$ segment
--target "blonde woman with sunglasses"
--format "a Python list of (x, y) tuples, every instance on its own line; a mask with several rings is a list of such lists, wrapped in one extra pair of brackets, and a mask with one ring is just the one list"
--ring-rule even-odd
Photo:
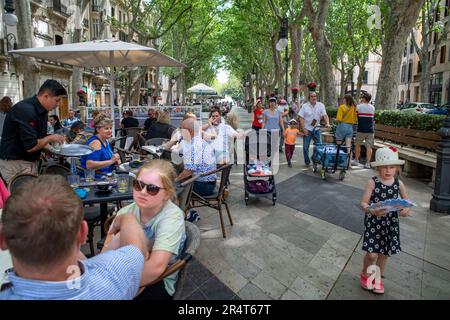
[[(181, 209), (171, 201), (177, 196), (174, 182), (176, 174), (172, 164), (164, 160), (153, 160), (144, 164), (138, 172), (133, 184), (133, 203), (121, 209), (117, 215), (129, 213), (133, 214), (141, 225), (148, 240), (149, 244), (150, 257), (145, 263), (141, 281), (142, 286), (149, 284), (160, 276), (182, 251), (186, 237), (185, 230), (184, 215)], [(170, 300), (175, 292), (175, 286), (177, 279), (177, 272), (150, 286), (142, 287), (135, 300)], [(119, 234), (113, 237), (105, 250), (111, 250), (118, 246)]]

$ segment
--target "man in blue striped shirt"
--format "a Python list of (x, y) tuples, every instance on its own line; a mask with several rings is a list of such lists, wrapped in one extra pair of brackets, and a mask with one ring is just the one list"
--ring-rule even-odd
[(83, 209), (82, 202), (62, 176), (52, 175), (44, 175), (26, 182), (15, 191), (6, 202), (1, 219), (0, 240), (0, 248), (4, 250), (9, 249), (14, 267), (7, 275), (11, 286), (0, 293), (0, 300), (12, 299), (17, 300), (85, 299), (89, 300), (104, 299), (133, 299), (138, 290), (145, 261), (148, 257), (145, 235), (137, 221), (132, 215), (124, 215), (115, 219), (110, 232), (115, 233), (120, 232), (120, 248), (86, 260), (80, 259), (80, 246), (85, 243), (88, 227), (83, 218)]

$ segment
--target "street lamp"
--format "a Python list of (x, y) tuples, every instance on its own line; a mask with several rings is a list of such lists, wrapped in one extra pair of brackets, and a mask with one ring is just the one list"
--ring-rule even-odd
[(435, 174), (435, 187), (432, 195), (433, 197), (430, 203), (430, 208), (432, 211), (450, 214), (450, 143), (450, 108), (448, 108), (448, 114), (441, 129), (439, 129), (437, 133), (442, 137), (437, 149), (437, 162)]
[(13, 0), (6, 0), (5, 2), (5, 6), (4, 8), (6, 13), (4, 15), (4, 21), (7, 26), (15, 27), (18, 23), (18, 19), (16, 15), (14, 13), (15, 10), (13, 4)]
[(287, 101), (288, 91), (288, 66), (289, 62), (288, 53), (288, 18), (286, 17), (284, 18), (283, 18), (279, 35), (279, 40), (276, 45), (276, 49), (281, 52), (284, 49), (286, 49), (285, 56), (285, 64), (286, 62), (285, 71), (285, 97), (284, 97)]

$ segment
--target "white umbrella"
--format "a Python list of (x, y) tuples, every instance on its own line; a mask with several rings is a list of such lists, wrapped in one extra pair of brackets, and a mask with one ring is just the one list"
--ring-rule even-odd
[(195, 85), (187, 90), (188, 93), (203, 95), (217, 95), (217, 94), (216, 90), (202, 83)]
[[(137, 67), (141, 66), (162, 67), (185, 67), (185, 65), (166, 55), (152, 48), (133, 43), (124, 42), (114, 39), (106, 39), (87, 42), (74, 43), (52, 46), (14, 50), (10, 51), (13, 53), (49, 60), (80, 67)], [(114, 74), (110, 74), (111, 99), (110, 104), (114, 118)]]

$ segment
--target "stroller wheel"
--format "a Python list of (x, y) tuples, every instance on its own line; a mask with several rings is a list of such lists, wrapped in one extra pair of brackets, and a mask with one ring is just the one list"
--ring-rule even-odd
[(317, 171), (317, 163), (313, 163), (313, 168), (312, 168), (314, 173), (318, 172)]
[(326, 172), (324, 168), (322, 168), (321, 173), (321, 177), (324, 181), (326, 178), (326, 173), (325, 175)]
[(339, 180), (342, 180), (340, 181), (344, 180), (346, 173), (344, 170), (341, 170), (339, 174)]

